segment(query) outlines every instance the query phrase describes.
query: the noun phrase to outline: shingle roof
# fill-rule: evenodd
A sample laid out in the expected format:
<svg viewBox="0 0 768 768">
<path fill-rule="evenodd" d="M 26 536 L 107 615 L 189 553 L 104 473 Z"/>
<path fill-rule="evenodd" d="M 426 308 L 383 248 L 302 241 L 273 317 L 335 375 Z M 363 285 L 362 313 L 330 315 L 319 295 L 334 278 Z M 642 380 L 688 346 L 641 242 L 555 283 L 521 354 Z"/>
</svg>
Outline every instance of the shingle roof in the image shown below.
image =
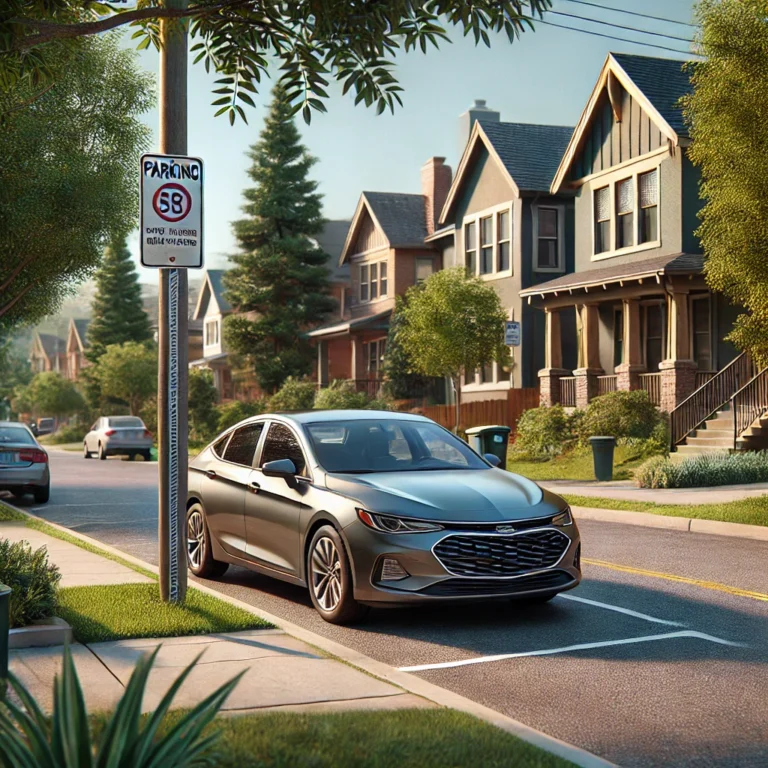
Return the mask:
<svg viewBox="0 0 768 768">
<path fill-rule="evenodd" d="M 349 281 L 350 272 L 349 265 L 345 264 L 340 267 L 338 265 L 339 258 L 344 247 L 351 222 L 347 220 L 327 220 L 322 232 L 314 238 L 320 248 L 330 256 L 328 264 L 331 269 L 331 280 Z"/>
<path fill-rule="evenodd" d="M 520 190 L 548 192 L 563 155 L 574 131 L 573 127 L 541 125 L 499 122 L 501 123 L 480 123 L 481 128 L 491 143 L 506 169 Z"/>
<path fill-rule="evenodd" d="M 232 307 L 224 297 L 223 277 L 226 270 L 216 269 L 209 269 L 207 272 L 211 287 L 217 303 L 222 313 L 231 311 Z"/>
<path fill-rule="evenodd" d="M 587 270 L 568 274 L 528 288 L 521 292 L 521 296 L 534 295 L 572 288 L 576 288 L 609 282 L 616 282 L 622 279 L 631 279 L 654 274 L 700 273 L 703 269 L 704 261 L 704 254 L 679 253 L 639 261 Z"/>
<path fill-rule="evenodd" d="M 423 246 L 426 235 L 426 209 L 424 196 L 418 194 L 371 192 L 365 191 L 363 194 L 392 247 Z"/>
<path fill-rule="evenodd" d="M 635 84 L 643 93 L 675 132 L 681 136 L 688 136 L 688 131 L 683 119 L 682 111 L 678 105 L 680 98 L 691 92 L 692 87 L 689 74 L 683 70 L 684 61 L 678 60 L 619 53 L 611 53 L 613 57 Z"/>
<path fill-rule="evenodd" d="M 73 322 L 78 335 L 82 344 L 84 348 L 88 347 L 87 334 L 87 330 L 89 325 L 91 321 L 88 319 L 74 319 Z"/>
<path fill-rule="evenodd" d="M 57 354 L 64 354 L 66 350 L 66 340 L 54 335 L 39 333 L 38 335 L 44 350 L 48 357 L 54 356 Z"/>
</svg>

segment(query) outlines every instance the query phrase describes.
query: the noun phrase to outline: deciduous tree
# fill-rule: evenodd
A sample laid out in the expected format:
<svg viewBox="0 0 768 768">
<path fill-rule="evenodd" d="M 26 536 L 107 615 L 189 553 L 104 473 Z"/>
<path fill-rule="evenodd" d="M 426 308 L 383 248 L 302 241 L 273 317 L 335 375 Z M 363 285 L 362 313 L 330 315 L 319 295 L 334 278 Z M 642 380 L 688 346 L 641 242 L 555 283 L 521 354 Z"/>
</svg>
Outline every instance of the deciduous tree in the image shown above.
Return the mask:
<svg viewBox="0 0 768 768">
<path fill-rule="evenodd" d="M 25 411 L 30 410 L 38 416 L 53 416 L 59 419 L 73 414 L 83 409 L 84 401 L 73 382 L 54 372 L 44 372 L 36 375 L 27 387 L 16 390 L 13 406 L 17 411 Z"/>
<path fill-rule="evenodd" d="M 127 403 L 132 415 L 139 415 L 145 402 L 157 392 L 157 351 L 153 346 L 131 342 L 121 345 L 108 346 L 96 365 L 94 372 L 100 384 L 102 395 L 106 398 L 121 400 Z"/>
</svg>

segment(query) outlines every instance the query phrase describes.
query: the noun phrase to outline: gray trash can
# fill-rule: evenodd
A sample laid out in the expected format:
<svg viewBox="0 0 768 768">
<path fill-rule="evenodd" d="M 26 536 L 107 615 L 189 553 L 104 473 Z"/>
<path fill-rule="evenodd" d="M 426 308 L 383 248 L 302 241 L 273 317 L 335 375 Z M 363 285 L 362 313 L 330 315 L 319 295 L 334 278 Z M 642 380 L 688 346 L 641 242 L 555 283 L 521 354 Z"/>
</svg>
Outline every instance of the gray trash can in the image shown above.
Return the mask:
<svg viewBox="0 0 768 768">
<path fill-rule="evenodd" d="M 509 436 L 511 430 L 509 427 L 498 425 L 475 427 L 466 430 L 468 441 L 472 448 L 481 455 L 491 454 L 499 458 L 499 464 L 503 469 L 506 465 L 506 460 Z"/>
<path fill-rule="evenodd" d="M 4 698 L 6 681 L 8 676 L 9 652 L 9 637 L 10 623 L 9 614 L 11 589 L 0 582 L 0 699 Z"/>
<path fill-rule="evenodd" d="M 598 481 L 609 481 L 613 479 L 613 464 L 614 452 L 616 441 L 615 437 L 609 436 L 594 436 L 589 438 L 593 452 L 594 472 L 595 476 Z"/>
</svg>

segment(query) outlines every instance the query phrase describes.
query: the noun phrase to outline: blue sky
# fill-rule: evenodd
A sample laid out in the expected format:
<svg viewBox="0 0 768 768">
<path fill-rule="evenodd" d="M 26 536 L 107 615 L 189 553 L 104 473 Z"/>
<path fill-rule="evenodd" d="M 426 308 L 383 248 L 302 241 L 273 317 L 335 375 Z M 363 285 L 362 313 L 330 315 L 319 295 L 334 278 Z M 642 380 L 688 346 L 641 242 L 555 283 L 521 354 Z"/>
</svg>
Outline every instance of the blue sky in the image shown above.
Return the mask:
<svg viewBox="0 0 768 768">
<path fill-rule="evenodd" d="M 573 125 L 578 120 L 607 52 L 616 51 L 681 58 L 679 54 L 540 25 L 535 32 L 528 32 L 511 45 L 501 36 L 494 39 L 489 50 L 453 33 L 454 43 L 429 52 L 404 54 L 397 61 L 397 76 L 404 89 L 402 109 L 379 116 L 332 87 L 327 115 L 315 114 L 310 127 L 297 119 L 306 147 L 319 160 L 314 168 L 328 218 L 350 218 L 362 190 L 420 192 L 420 166 L 431 156 L 444 156 L 455 171 L 458 160 L 458 118 L 478 97 L 500 113 L 502 121 Z M 190 66 L 189 91 L 189 154 L 201 157 L 205 164 L 205 239 L 206 267 L 226 267 L 226 254 L 236 250 L 230 223 L 239 217 L 243 189 L 248 186 L 246 150 L 258 138 L 269 97 L 269 82 L 247 114 L 249 125 L 238 122 L 231 128 L 225 117 L 213 118 L 211 82 L 202 65 Z M 555 0 L 553 10 L 687 38 L 695 31 L 689 27 L 630 16 L 564 0 Z M 682 21 L 692 21 L 694 3 L 689 0 L 591 0 L 596 3 Z M 559 16 L 548 16 L 551 22 L 688 50 L 685 42 L 652 37 Z M 139 53 L 141 65 L 156 74 L 159 56 L 154 50 Z M 143 118 L 156 133 L 158 116 L 155 110 Z M 140 269 L 142 282 L 155 281 L 153 270 Z M 138 260 L 138 236 L 129 243 Z"/>
</svg>

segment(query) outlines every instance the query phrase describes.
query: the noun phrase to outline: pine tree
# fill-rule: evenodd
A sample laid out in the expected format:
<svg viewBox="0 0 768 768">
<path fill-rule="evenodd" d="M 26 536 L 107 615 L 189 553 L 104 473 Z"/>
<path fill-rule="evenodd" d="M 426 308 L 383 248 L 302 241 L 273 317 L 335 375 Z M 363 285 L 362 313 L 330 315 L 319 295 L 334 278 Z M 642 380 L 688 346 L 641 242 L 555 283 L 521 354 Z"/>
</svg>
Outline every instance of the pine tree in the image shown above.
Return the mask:
<svg viewBox="0 0 768 768">
<path fill-rule="evenodd" d="M 328 257 L 311 239 L 322 231 L 321 195 L 317 193 L 317 183 L 309 178 L 309 172 L 315 162 L 301 142 L 284 89 L 277 85 L 273 92 L 273 101 L 259 140 L 248 153 L 252 161 L 249 175 L 255 186 L 245 190 L 244 218 L 234 223 L 234 232 L 241 252 L 230 257 L 235 266 L 225 276 L 226 295 L 236 312 L 225 322 L 225 339 L 231 351 L 246 361 L 253 370 L 259 385 L 266 391 L 275 392 L 289 376 L 300 377 L 310 373 L 314 353 L 302 331 L 322 321 L 334 306 L 329 284 Z"/>
<path fill-rule="evenodd" d="M 97 290 L 92 306 L 92 318 L 87 334 L 89 344 L 87 358 L 95 363 L 103 355 L 108 345 L 149 341 L 152 337 L 149 319 L 143 307 L 138 275 L 124 236 L 114 238 L 105 251 L 102 263 L 95 277 Z"/>
</svg>

